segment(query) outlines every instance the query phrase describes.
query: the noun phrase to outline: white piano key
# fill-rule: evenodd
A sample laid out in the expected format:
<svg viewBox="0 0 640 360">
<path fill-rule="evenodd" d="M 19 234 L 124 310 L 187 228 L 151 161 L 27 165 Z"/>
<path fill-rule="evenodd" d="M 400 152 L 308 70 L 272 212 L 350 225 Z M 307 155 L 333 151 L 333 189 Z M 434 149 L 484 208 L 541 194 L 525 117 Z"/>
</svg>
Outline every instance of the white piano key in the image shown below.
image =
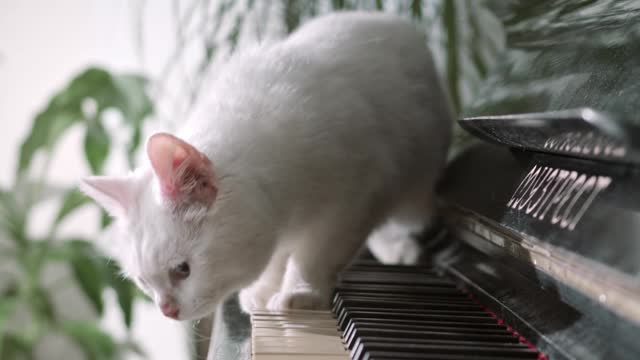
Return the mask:
<svg viewBox="0 0 640 360">
<path fill-rule="evenodd" d="M 276 353 L 287 354 L 319 354 L 336 355 L 345 354 L 346 352 L 342 344 L 335 344 L 306 342 L 294 344 L 292 344 L 285 342 L 279 343 L 277 337 L 269 340 L 278 342 L 275 345 L 273 342 L 267 343 L 256 342 L 252 345 L 256 346 L 252 354 L 272 354 Z"/>
<path fill-rule="evenodd" d="M 313 329 L 305 328 L 307 329 L 285 328 L 254 328 L 252 332 L 258 336 L 275 336 L 298 337 L 317 338 L 339 336 L 338 330 L 334 329 L 325 329 L 321 328 Z"/>
<path fill-rule="evenodd" d="M 256 321 L 253 328 L 259 328 L 264 327 L 273 328 L 277 327 L 288 328 L 333 328 L 333 329 L 337 328 L 337 324 L 335 319 L 329 321 L 321 320 L 317 321 L 313 321 L 297 322 L 293 323 L 289 321 L 285 321 L 281 320 L 270 322 L 262 320 Z"/>
<path fill-rule="evenodd" d="M 307 360 L 348 360 L 349 356 L 343 345 L 340 333 L 337 328 L 337 323 L 330 311 L 297 311 L 271 312 L 262 310 L 253 312 L 251 316 L 252 328 L 252 352 L 254 360 L 292 360 L 296 359 Z"/>
</svg>

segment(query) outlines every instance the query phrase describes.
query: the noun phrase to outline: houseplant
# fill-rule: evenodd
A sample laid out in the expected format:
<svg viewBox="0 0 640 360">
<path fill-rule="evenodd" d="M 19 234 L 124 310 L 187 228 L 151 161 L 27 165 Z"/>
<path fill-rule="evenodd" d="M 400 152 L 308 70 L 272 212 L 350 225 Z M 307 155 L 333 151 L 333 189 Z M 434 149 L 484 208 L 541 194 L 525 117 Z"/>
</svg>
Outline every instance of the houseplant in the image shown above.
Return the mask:
<svg viewBox="0 0 640 360">
<path fill-rule="evenodd" d="M 84 206 L 93 206 L 86 197 L 77 190 L 74 184 L 64 186 L 49 182 L 48 172 L 54 150 L 65 133 L 72 127 L 82 127 L 84 131 L 84 157 L 93 173 L 101 173 L 106 159 L 110 151 L 126 150 L 130 164 L 140 143 L 142 124 L 152 111 L 152 103 L 146 92 L 147 80 L 140 76 L 129 74 L 115 74 L 99 67 L 91 67 L 77 75 L 62 89 L 58 91 L 35 117 L 31 128 L 20 149 L 14 184 L 8 188 L 0 188 L 0 256 L 2 268 L 0 287 L 0 359 L 31 359 L 44 339 L 53 336 L 62 336 L 73 342 L 91 359 L 114 359 L 129 351 L 140 351 L 131 339 L 116 339 L 91 321 L 61 315 L 61 308 L 52 300 L 59 291 L 69 286 L 76 287 L 91 306 L 97 317 L 104 312 L 103 290 L 109 288 L 115 292 L 125 326 L 131 327 L 133 306 L 138 291 L 131 283 L 123 279 L 116 264 L 99 251 L 91 239 L 65 238 L 57 231 L 70 214 Z M 126 149 L 115 149 L 104 125 L 106 111 L 116 111 L 125 125 L 132 130 Z M 41 220 L 35 218 L 34 208 L 49 200 L 58 203 L 55 219 L 49 224 L 44 236 L 34 236 L 29 230 L 29 224 Z M 51 280 L 47 275 L 57 264 L 57 278 Z M 110 218 L 102 213 L 102 228 L 109 224 Z"/>
</svg>

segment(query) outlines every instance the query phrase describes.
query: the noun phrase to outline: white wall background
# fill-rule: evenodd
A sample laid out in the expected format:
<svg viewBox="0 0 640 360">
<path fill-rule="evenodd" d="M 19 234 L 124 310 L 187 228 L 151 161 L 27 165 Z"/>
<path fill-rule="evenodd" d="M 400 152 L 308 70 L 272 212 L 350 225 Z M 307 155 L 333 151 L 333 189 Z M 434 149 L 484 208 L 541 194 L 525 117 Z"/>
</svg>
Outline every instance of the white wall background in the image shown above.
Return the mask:
<svg viewBox="0 0 640 360">
<path fill-rule="evenodd" d="M 139 0 L 0 0 L 0 185 L 7 187 L 12 184 L 20 144 L 30 128 L 33 115 L 45 106 L 52 93 L 64 86 L 70 77 L 90 65 L 97 64 L 116 71 L 144 71 L 150 74 L 157 73 L 173 45 L 171 8 L 168 0 L 155 0 L 145 5 L 145 22 L 153 25 L 147 27 L 144 64 L 140 63 L 134 40 L 134 23 L 132 7 L 141 4 Z M 141 344 L 151 359 L 185 359 L 189 356 L 185 325 L 165 318 L 152 304 L 138 302 L 134 311 L 133 337 Z M 56 151 L 49 176 L 54 183 L 75 184 L 80 177 L 90 173 L 82 157 L 82 130 L 70 131 Z M 96 211 L 83 211 L 69 218 L 62 231 L 75 234 L 94 235 L 98 220 Z M 107 296 L 107 309 L 100 324 L 122 337 L 125 332 L 114 296 Z M 115 173 L 127 170 L 123 158 L 115 157 L 109 160 L 108 171 Z M 55 207 L 44 207 L 38 217 L 44 222 L 51 220 Z M 46 358 L 53 354 L 64 356 L 64 349 L 56 348 Z M 37 232 L 42 225 L 34 222 L 32 231 Z M 73 311 L 73 303 L 69 304 L 67 311 Z"/>
</svg>

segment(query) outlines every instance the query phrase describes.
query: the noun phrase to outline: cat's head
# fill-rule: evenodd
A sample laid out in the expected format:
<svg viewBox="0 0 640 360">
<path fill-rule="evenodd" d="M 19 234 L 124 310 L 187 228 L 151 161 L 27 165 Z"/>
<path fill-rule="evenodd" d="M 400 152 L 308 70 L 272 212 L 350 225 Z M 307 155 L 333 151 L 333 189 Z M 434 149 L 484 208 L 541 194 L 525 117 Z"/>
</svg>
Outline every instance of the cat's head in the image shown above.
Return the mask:
<svg viewBox="0 0 640 360">
<path fill-rule="evenodd" d="M 167 317 L 182 320 L 195 319 L 206 315 L 214 309 L 215 304 L 236 287 L 238 282 L 246 281 L 233 262 L 243 258 L 243 252 L 250 245 L 236 239 L 229 241 L 215 238 L 218 233 L 222 238 L 241 220 L 237 217 L 220 221 L 215 217 L 224 207 L 224 194 L 219 193 L 219 182 L 213 164 L 204 154 L 191 145 L 172 135 L 160 133 L 150 137 L 146 147 L 149 165 L 122 177 L 102 176 L 83 179 L 81 189 L 103 207 L 116 219 L 120 246 L 115 257 L 119 260 L 126 276 L 130 277 L 157 305 Z"/>
</svg>

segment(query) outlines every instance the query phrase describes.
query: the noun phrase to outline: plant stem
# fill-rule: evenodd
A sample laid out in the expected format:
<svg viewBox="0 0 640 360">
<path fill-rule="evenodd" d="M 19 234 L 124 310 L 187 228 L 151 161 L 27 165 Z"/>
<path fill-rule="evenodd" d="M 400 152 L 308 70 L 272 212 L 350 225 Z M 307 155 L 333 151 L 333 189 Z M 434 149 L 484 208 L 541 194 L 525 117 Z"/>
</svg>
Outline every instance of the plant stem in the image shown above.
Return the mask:
<svg viewBox="0 0 640 360">
<path fill-rule="evenodd" d="M 461 107 L 459 88 L 459 76 L 458 44 L 457 19 L 455 0 L 445 0 L 443 10 L 443 20 L 446 27 L 447 37 L 447 46 L 446 50 L 448 60 L 446 69 L 448 81 L 452 98 L 456 113 L 460 113 Z"/>
<path fill-rule="evenodd" d="M 31 284 L 35 286 L 39 281 L 40 271 L 42 267 L 42 264 L 56 230 L 56 225 L 52 223 L 50 226 L 47 236 L 44 241 L 43 246 L 38 254 L 36 254 L 32 261 L 30 261 L 31 257 L 27 254 L 23 254 L 24 258 L 25 271 L 27 276 L 27 281 L 31 282 Z M 34 191 L 34 199 L 38 199 L 42 197 L 42 192 L 46 183 L 46 178 L 50 168 L 52 160 L 52 154 L 48 151 L 42 170 L 38 179 L 37 179 Z M 32 246 L 27 245 L 25 249 L 27 251 L 34 248 Z M 30 200 L 27 209 L 32 205 L 31 198 Z M 28 244 L 34 240 L 27 239 Z"/>
</svg>

